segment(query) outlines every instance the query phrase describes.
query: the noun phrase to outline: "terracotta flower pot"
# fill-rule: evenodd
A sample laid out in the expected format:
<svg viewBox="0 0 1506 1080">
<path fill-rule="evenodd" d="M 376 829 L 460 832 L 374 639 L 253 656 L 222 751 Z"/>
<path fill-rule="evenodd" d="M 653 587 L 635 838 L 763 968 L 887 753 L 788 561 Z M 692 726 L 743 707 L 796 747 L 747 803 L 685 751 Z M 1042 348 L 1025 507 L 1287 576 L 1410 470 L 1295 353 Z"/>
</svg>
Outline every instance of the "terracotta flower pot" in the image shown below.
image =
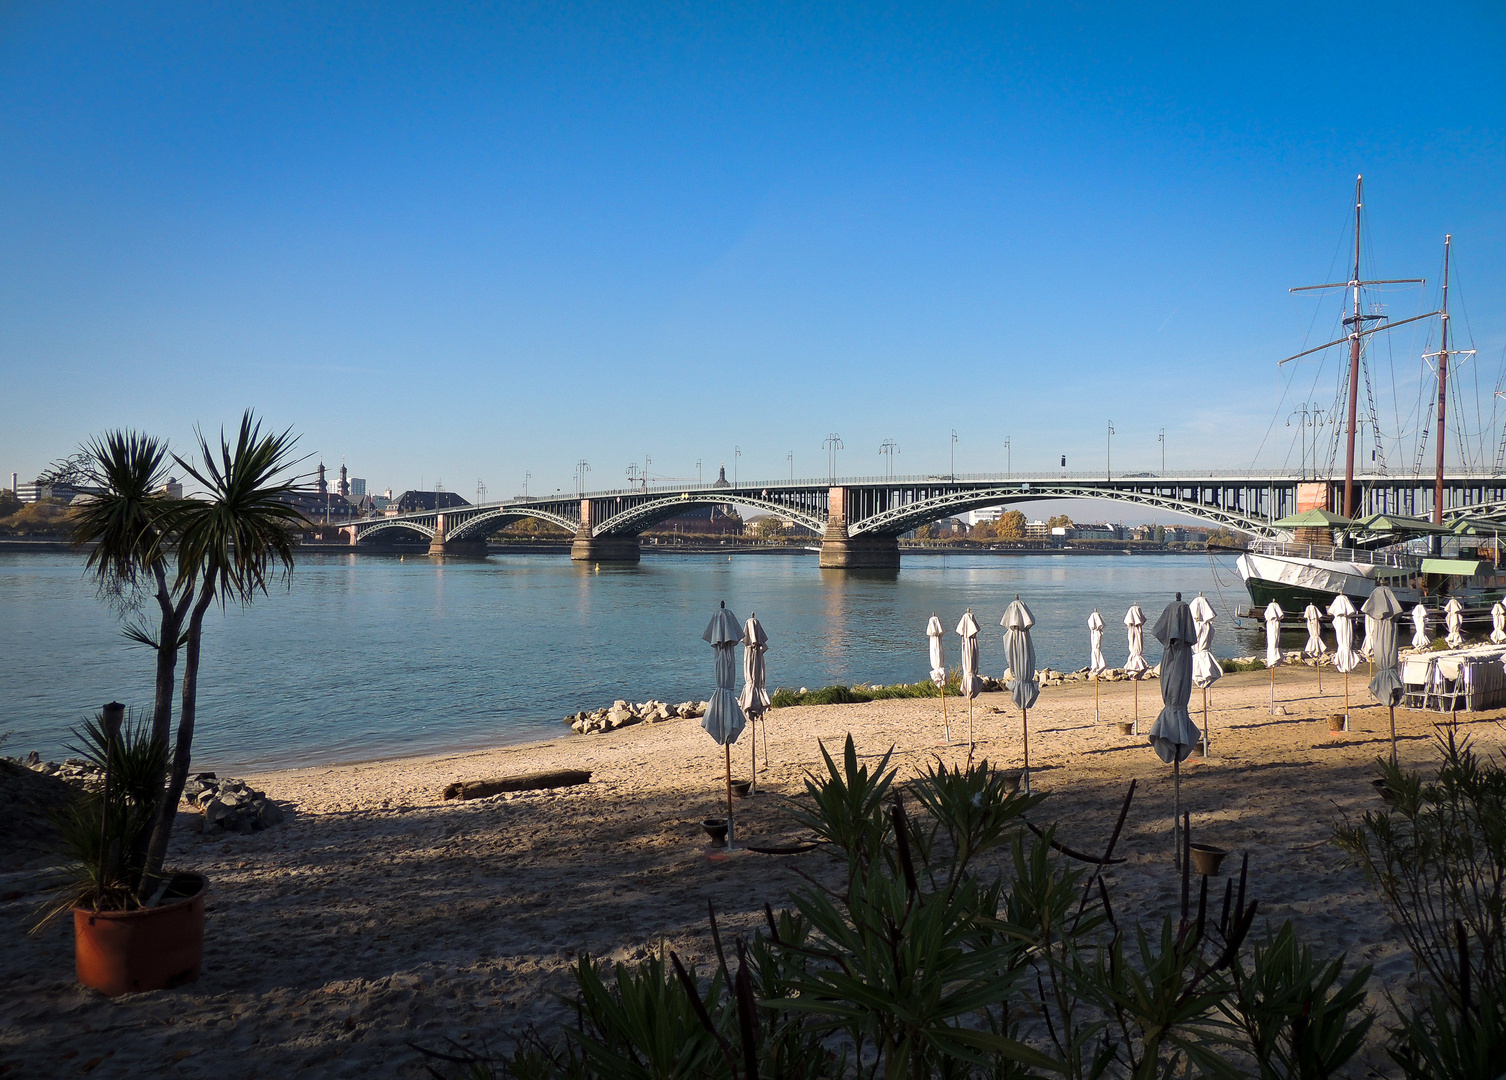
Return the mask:
<svg viewBox="0 0 1506 1080">
<path fill-rule="evenodd" d="M 723 845 L 726 841 L 728 828 L 725 819 L 714 818 L 703 820 L 702 827 L 714 843 Z"/>
<path fill-rule="evenodd" d="M 1333 714 L 1328 717 L 1329 729 L 1331 733 L 1343 732 L 1345 729 L 1345 718 L 1343 714 Z"/>
<path fill-rule="evenodd" d="M 1222 861 L 1228 853 L 1226 850 L 1209 845 L 1191 843 L 1188 847 L 1193 870 L 1200 875 L 1205 876 L 1217 875 Z"/>
<path fill-rule="evenodd" d="M 175 896 L 154 908 L 126 911 L 95 911 L 80 907 L 74 908 L 76 977 L 80 983 L 109 996 L 171 988 L 197 980 L 201 972 L 205 921 L 206 878 L 196 873 L 175 874 L 169 892 Z"/>
</svg>

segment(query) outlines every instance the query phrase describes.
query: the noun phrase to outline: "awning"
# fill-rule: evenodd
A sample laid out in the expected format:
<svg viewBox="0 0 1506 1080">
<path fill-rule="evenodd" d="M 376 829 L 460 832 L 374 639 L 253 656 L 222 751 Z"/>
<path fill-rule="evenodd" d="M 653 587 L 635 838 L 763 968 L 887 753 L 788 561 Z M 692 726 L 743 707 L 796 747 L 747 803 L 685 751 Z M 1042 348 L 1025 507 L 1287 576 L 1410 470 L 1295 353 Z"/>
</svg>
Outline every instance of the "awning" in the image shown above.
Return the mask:
<svg viewBox="0 0 1506 1080">
<path fill-rule="evenodd" d="M 1472 577 L 1483 572 L 1490 565 L 1483 561 L 1463 559 L 1423 558 L 1421 566 L 1422 573 L 1431 574 Z"/>
<path fill-rule="evenodd" d="M 1304 527 L 1315 527 L 1322 528 L 1347 527 L 1355 523 L 1350 519 L 1322 509 L 1311 509 L 1299 514 L 1283 518 L 1273 523 L 1274 528 L 1289 529 Z"/>
</svg>

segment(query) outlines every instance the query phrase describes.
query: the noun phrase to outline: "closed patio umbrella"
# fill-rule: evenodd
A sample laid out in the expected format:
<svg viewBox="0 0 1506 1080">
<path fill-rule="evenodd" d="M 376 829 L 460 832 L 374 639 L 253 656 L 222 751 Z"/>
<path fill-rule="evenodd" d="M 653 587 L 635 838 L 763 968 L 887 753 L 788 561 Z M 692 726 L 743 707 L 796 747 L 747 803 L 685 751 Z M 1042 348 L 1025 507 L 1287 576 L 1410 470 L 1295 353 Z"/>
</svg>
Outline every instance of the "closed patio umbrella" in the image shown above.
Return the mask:
<svg viewBox="0 0 1506 1080">
<path fill-rule="evenodd" d="M 1102 650 L 1103 632 L 1106 624 L 1095 608 L 1090 615 L 1087 624 L 1089 632 L 1090 650 L 1090 659 L 1089 670 L 1094 683 L 1095 693 L 1095 723 L 1099 721 L 1099 677 L 1106 668 L 1106 663 Z"/>
<path fill-rule="evenodd" d="M 1414 632 L 1411 642 L 1414 649 L 1426 649 L 1430 645 L 1429 626 L 1429 614 L 1425 606 L 1420 602 L 1411 610 L 1411 617 L 1414 627 Z"/>
<path fill-rule="evenodd" d="M 1013 700 L 1022 709 L 1022 726 L 1024 765 L 1021 784 L 1021 791 L 1029 792 L 1028 709 L 1034 705 L 1038 697 L 1039 689 L 1035 676 L 1036 658 L 1030 630 L 1035 621 L 1026 605 L 1017 597 L 1009 605 L 1001 622 L 1005 628 L 1004 641 L 1005 652 L 1013 677 L 1010 693 Z"/>
<path fill-rule="evenodd" d="M 1361 657 L 1367 661 L 1373 659 L 1373 648 L 1374 620 L 1368 616 L 1363 616 L 1364 633 L 1358 651 Z"/>
<path fill-rule="evenodd" d="M 1329 606 L 1328 611 L 1332 619 L 1336 640 L 1336 648 L 1333 661 L 1335 669 L 1344 675 L 1345 705 L 1344 709 L 1345 727 L 1347 732 L 1349 719 L 1348 715 L 1349 705 L 1348 674 L 1360 665 L 1362 659 L 1353 646 L 1354 622 L 1357 612 L 1349 598 L 1343 594 L 1338 594 Z"/>
<path fill-rule="evenodd" d="M 727 847 L 733 847 L 733 809 L 730 773 L 730 746 L 738 737 L 747 722 L 734 692 L 735 678 L 735 648 L 742 639 L 743 629 L 737 617 L 722 604 L 703 633 L 703 639 L 712 645 L 715 658 L 716 684 L 702 719 L 702 727 L 725 750 L 728 819 Z"/>
<path fill-rule="evenodd" d="M 1133 731 L 1134 735 L 1139 735 L 1138 718 L 1138 682 L 1150 669 L 1143 656 L 1143 627 L 1146 621 L 1143 611 L 1137 602 L 1131 605 L 1123 619 L 1127 630 L 1128 654 L 1124 669 L 1133 684 L 1134 724 Z"/>
<path fill-rule="evenodd" d="M 1303 656 L 1313 657 L 1318 675 L 1318 691 L 1321 695 L 1321 660 L 1328 650 L 1322 636 L 1322 611 L 1313 603 L 1308 604 L 1303 614 L 1308 632 L 1308 639 L 1304 647 Z"/>
<path fill-rule="evenodd" d="M 947 673 L 944 652 L 944 630 L 938 616 L 934 612 L 927 625 L 927 630 L 931 682 L 937 686 L 940 692 L 945 741 L 949 744 L 949 723 L 947 719 L 945 703 L 945 687 L 947 680 Z"/>
<path fill-rule="evenodd" d="M 1265 608 L 1264 617 L 1267 645 L 1265 663 L 1271 673 L 1270 712 L 1275 716 L 1274 685 L 1274 668 L 1282 663 L 1282 655 L 1279 644 L 1280 622 L 1284 615 L 1283 609 L 1273 600 Z"/>
<path fill-rule="evenodd" d="M 1203 749 L 1205 757 L 1209 754 L 1208 688 L 1223 675 L 1222 668 L 1211 652 L 1211 644 L 1214 634 L 1214 622 L 1216 614 L 1203 594 L 1199 594 L 1188 607 L 1197 632 L 1192 654 L 1192 684 L 1201 689 L 1203 694 Z"/>
<path fill-rule="evenodd" d="M 1463 627 L 1463 605 L 1457 597 L 1451 597 L 1445 607 L 1445 624 L 1447 628 L 1446 642 L 1450 648 L 1458 649 L 1464 644 Z"/>
<path fill-rule="evenodd" d="M 1163 762 L 1172 763 L 1174 771 L 1174 836 L 1178 867 L 1181 857 L 1180 762 L 1187 757 L 1203 736 L 1189 716 L 1188 705 L 1192 684 L 1192 653 L 1198 632 L 1189 607 L 1177 592 L 1175 599 L 1163 611 L 1151 632 L 1164 646 L 1159 670 L 1163 707 L 1149 733 L 1150 744 Z"/>
<path fill-rule="evenodd" d="M 1375 674 L 1369 686 L 1370 692 L 1375 699 L 1388 707 L 1390 718 L 1392 761 L 1396 762 L 1395 706 L 1403 694 L 1404 684 L 1398 669 L 1398 631 L 1396 619 L 1405 612 L 1392 590 L 1385 586 L 1378 586 L 1362 607 L 1364 612 L 1376 620 L 1375 641 Z"/>
<path fill-rule="evenodd" d="M 1491 607 L 1492 631 L 1490 637 L 1491 642 L 1497 644 L 1506 643 L 1506 606 L 1498 601 Z"/>
<path fill-rule="evenodd" d="M 742 642 L 744 647 L 743 665 L 744 683 L 738 703 L 751 724 L 763 718 L 771 702 L 766 690 L 766 669 L 767 635 L 754 612 L 743 628 Z M 757 727 L 754 727 L 750 741 L 752 750 L 752 789 L 756 789 L 756 770 Z M 767 767 L 767 729 L 764 725 L 765 763 Z"/>
<path fill-rule="evenodd" d="M 961 664 L 960 691 L 968 700 L 970 750 L 974 743 L 973 710 L 973 700 L 981 690 L 982 681 L 978 674 L 978 641 L 979 627 L 968 608 L 955 630 L 961 638 Z"/>
</svg>

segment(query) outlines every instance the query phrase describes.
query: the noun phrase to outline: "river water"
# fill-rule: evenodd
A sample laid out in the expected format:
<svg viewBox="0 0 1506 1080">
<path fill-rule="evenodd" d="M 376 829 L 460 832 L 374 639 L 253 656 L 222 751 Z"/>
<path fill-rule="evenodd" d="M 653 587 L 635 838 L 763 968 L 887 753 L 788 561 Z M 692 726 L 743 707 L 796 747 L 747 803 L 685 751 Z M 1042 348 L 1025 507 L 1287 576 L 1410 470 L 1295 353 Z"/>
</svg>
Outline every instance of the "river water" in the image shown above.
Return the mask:
<svg viewBox="0 0 1506 1080">
<path fill-rule="evenodd" d="M 1095 606 L 1106 620 L 1105 655 L 1111 667 L 1125 661 L 1124 610 L 1138 600 L 1151 624 L 1178 589 L 1188 600 L 1202 590 L 1220 615 L 1213 649 L 1220 657 L 1257 651 L 1259 635 L 1236 634 L 1230 614 L 1248 598 L 1226 559 L 1215 569 L 1207 556 L 905 556 L 898 574 L 818 571 L 813 554 L 727 556 L 646 554 L 641 564 L 625 567 L 573 565 L 565 555 L 519 554 L 468 561 L 363 554 L 302 556 L 288 588 L 277 588 L 250 607 L 212 613 L 205 626 L 195 766 L 215 769 L 320 764 L 525 741 L 564 734 L 563 715 L 624 699 L 703 700 L 712 688 L 712 656 L 700 635 L 720 600 L 743 619 L 756 611 L 770 638 L 769 688 L 919 681 L 927 676 L 925 624 L 934 611 L 947 629 L 948 663 L 959 663 L 957 621 L 969 607 L 981 625 L 981 670 L 997 677 L 1006 666 L 998 622 L 1016 594 L 1032 608 L 1038 662 L 1064 671 L 1088 662 L 1086 620 Z M 0 714 L 1 753 L 63 757 L 71 727 L 111 698 L 149 709 L 154 657 L 123 639 L 120 620 L 98 597 L 72 554 L 0 553 L 0 659 L 6 668 Z M 1157 662 L 1160 646 L 1146 633 L 1147 660 Z"/>
</svg>

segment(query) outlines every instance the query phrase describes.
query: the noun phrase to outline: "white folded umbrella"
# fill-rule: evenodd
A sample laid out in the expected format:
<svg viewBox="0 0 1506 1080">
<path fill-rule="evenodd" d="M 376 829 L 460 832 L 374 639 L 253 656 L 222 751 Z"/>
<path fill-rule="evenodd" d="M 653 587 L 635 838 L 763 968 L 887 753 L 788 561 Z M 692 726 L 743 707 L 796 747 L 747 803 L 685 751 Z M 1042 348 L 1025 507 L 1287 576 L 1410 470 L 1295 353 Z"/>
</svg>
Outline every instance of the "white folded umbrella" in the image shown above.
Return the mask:
<svg viewBox="0 0 1506 1080">
<path fill-rule="evenodd" d="M 982 689 L 982 681 L 978 674 L 979 662 L 978 636 L 979 626 L 968 608 L 955 630 L 961 638 L 961 664 L 960 687 L 961 692 L 968 700 L 970 746 L 974 744 L 973 723 L 973 700 Z"/>
<path fill-rule="evenodd" d="M 1267 648 L 1264 662 L 1271 672 L 1270 695 L 1270 713 L 1275 716 L 1274 685 L 1274 668 L 1282 663 L 1282 654 L 1279 642 L 1280 624 L 1285 612 L 1274 599 L 1267 606 L 1264 612 Z"/>
<path fill-rule="evenodd" d="M 1133 603 L 1124 617 L 1124 624 L 1127 630 L 1128 654 L 1124 670 L 1133 683 L 1133 733 L 1139 736 L 1138 717 L 1138 681 L 1148 673 L 1149 667 L 1143 656 L 1143 628 L 1146 621 L 1144 614 L 1138 603 Z"/>
<path fill-rule="evenodd" d="M 1463 627 L 1463 605 L 1457 597 L 1451 597 L 1445 607 L 1445 623 L 1447 630 L 1446 641 L 1450 648 L 1458 649 L 1464 645 Z"/>
<path fill-rule="evenodd" d="M 1106 623 L 1095 608 L 1088 618 L 1087 625 L 1089 632 L 1090 654 L 1089 672 L 1093 679 L 1095 691 L 1095 722 L 1099 721 L 1099 678 L 1107 666 L 1102 650 L 1103 634 Z"/>
<path fill-rule="evenodd" d="M 1491 642 L 1497 644 L 1506 643 L 1506 606 L 1498 601 L 1491 607 L 1492 631 L 1490 638 Z"/>
<path fill-rule="evenodd" d="M 1414 627 L 1414 633 L 1412 639 L 1412 644 L 1415 649 L 1425 649 L 1430 645 L 1429 626 L 1429 615 L 1427 609 L 1422 603 L 1418 603 L 1412 610 L 1411 617 Z"/>
</svg>

